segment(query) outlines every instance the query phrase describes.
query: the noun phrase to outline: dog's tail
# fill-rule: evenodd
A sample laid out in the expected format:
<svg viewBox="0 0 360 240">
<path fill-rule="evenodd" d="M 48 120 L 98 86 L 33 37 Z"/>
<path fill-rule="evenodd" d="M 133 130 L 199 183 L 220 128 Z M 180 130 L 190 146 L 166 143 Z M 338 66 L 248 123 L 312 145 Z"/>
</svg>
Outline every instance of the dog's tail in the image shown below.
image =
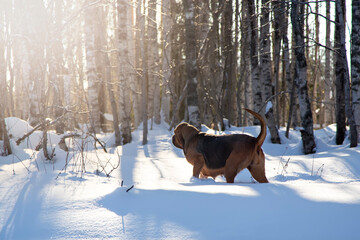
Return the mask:
<svg viewBox="0 0 360 240">
<path fill-rule="evenodd" d="M 249 109 L 245 109 L 245 110 L 253 115 L 260 121 L 261 125 L 261 129 L 260 133 L 257 138 L 257 145 L 261 147 L 266 137 L 266 125 L 265 121 L 261 115 Z"/>
</svg>

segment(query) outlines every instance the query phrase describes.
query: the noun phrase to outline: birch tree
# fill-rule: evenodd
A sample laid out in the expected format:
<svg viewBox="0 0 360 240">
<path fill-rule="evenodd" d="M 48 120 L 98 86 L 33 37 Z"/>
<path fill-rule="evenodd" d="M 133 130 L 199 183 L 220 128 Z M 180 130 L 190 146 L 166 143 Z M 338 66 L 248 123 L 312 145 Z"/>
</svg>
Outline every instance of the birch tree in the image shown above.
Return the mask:
<svg viewBox="0 0 360 240">
<path fill-rule="evenodd" d="M 234 106 L 234 95 L 235 91 L 233 91 L 235 87 L 234 84 L 234 68 L 235 68 L 233 60 L 234 49 L 232 25 L 233 21 L 233 15 L 232 0 L 228 0 L 230 1 L 225 1 L 224 6 L 222 29 L 223 35 L 222 39 L 223 39 L 222 53 L 224 60 L 223 82 L 222 111 L 224 115 L 228 120 L 228 127 L 230 127 L 230 124 L 235 124 L 237 115 L 236 113 L 237 109 Z"/>
<path fill-rule="evenodd" d="M 258 29 L 257 16 L 255 13 L 255 5 L 254 0 L 247 0 L 248 13 L 248 17 L 249 19 L 248 23 L 250 23 L 250 33 L 251 35 L 250 39 L 251 71 L 251 80 L 253 88 L 254 104 L 254 111 L 259 112 L 260 112 L 261 108 L 261 106 L 263 103 L 262 89 L 262 85 L 259 76 L 259 65 L 258 38 Z"/>
<path fill-rule="evenodd" d="M 332 98 L 333 84 L 331 70 L 331 51 L 330 30 L 330 25 L 333 24 L 329 21 L 326 21 L 326 33 L 325 40 L 326 38 L 325 60 L 325 69 L 324 73 L 325 77 L 323 80 L 324 88 L 324 121 L 325 125 L 329 125 L 333 123 L 333 109 Z M 330 1 L 326 1 L 326 18 L 330 20 L 331 18 L 330 14 L 330 10 L 331 6 Z"/>
<path fill-rule="evenodd" d="M 295 79 L 298 91 L 298 97 L 300 108 L 301 121 L 303 129 L 301 132 L 304 152 L 306 154 L 314 153 L 316 145 L 313 133 L 313 121 L 307 86 L 307 69 L 305 53 L 304 32 L 304 8 L 305 2 L 303 1 L 292 0 L 291 11 L 291 17 L 292 27 L 295 43 L 294 49 L 295 53 L 296 60 L 295 73 Z"/>
<path fill-rule="evenodd" d="M 172 22 L 171 15 L 171 0 L 162 1 L 162 77 L 163 75 L 162 81 L 163 85 L 162 98 L 162 102 L 161 107 L 165 122 L 170 123 L 170 81 L 172 65 L 171 60 L 172 59 L 171 54 L 171 49 L 172 45 L 171 40 Z"/>
<path fill-rule="evenodd" d="M 318 91 L 319 81 L 320 76 L 321 64 L 319 49 L 319 46 L 317 43 L 314 48 L 314 54 L 312 68 L 312 79 L 313 85 L 312 98 L 316 101 L 312 101 L 312 109 L 315 122 L 313 123 L 320 123 L 320 128 L 322 125 L 323 120 L 322 122 L 321 116 L 323 107 L 320 104 L 318 107 L 318 101 L 315 100 L 318 99 L 323 99 L 322 96 L 322 91 Z M 319 2 L 317 1 L 316 0 L 315 5 L 315 41 L 318 43 L 319 41 L 319 36 L 320 32 L 319 27 Z M 319 109 L 321 110 L 317 113 L 318 108 Z"/>
<path fill-rule="evenodd" d="M 354 118 L 357 128 L 357 133 L 360 134 L 360 1 L 352 0 L 352 21 L 351 44 L 351 67 L 352 89 L 352 103 Z"/>
<path fill-rule="evenodd" d="M 265 115 L 270 133 L 272 143 L 280 143 L 280 139 L 276 125 L 274 113 L 274 106 L 272 98 L 273 94 L 273 86 L 271 72 L 271 65 L 270 42 L 270 32 L 269 15 L 270 5 L 269 7 L 270 1 L 268 0 L 262 0 L 261 11 L 261 16 L 260 21 L 261 25 L 260 29 L 261 39 L 260 57 L 261 71 L 261 78 L 263 82 L 264 86 L 264 97 L 267 102 L 266 110 L 265 111 Z"/>
<path fill-rule="evenodd" d="M 2 152 L 5 156 L 6 155 L 12 154 L 11 146 L 9 140 L 7 132 L 7 130 L 5 122 L 5 112 L 7 96 L 7 92 L 6 69 L 6 64 L 4 56 L 5 50 L 5 39 L 4 28 L 3 28 L 1 29 L 0 30 L 0 93 L 2 97 L 0 99 L 0 138 L 3 142 L 3 149 L 0 150 L 0 155 Z M 0 26 L 3 25 L 5 12 L 2 5 L 1 7 L 0 5 Z"/>
<path fill-rule="evenodd" d="M 132 104 L 130 104 L 132 107 L 133 123 L 132 121 L 133 125 L 136 129 L 140 125 L 141 119 L 141 115 L 140 102 L 141 94 L 140 85 L 137 79 L 137 69 L 136 67 L 137 63 L 136 56 L 137 52 L 136 45 L 136 37 L 133 30 L 137 27 L 134 24 L 136 21 L 134 14 L 135 7 L 131 4 L 127 4 L 129 15 L 127 19 L 127 23 L 128 27 L 127 26 L 128 38 L 128 51 L 129 63 L 130 63 L 128 76 L 131 93 L 131 98 Z"/>
<path fill-rule="evenodd" d="M 291 75 L 290 53 L 289 48 L 288 30 L 289 14 L 289 3 L 282 2 L 283 8 L 285 12 L 284 23 L 283 36 L 282 34 L 283 42 L 283 81 L 285 81 L 287 86 L 287 88 L 286 88 L 289 93 L 289 106 L 288 117 L 285 136 L 288 138 L 289 134 L 290 127 L 294 121 L 294 119 L 296 116 L 296 111 L 294 111 L 294 107 L 296 100 L 296 84 L 294 80 Z"/>
<path fill-rule="evenodd" d="M 100 133 L 100 113 L 98 97 L 98 87 L 96 67 L 96 60 L 95 37 L 95 28 L 96 21 L 97 7 L 94 3 L 89 3 L 89 6 L 86 7 L 84 15 L 85 20 L 84 27 L 85 39 L 86 61 L 86 76 L 88 88 L 87 91 L 87 99 L 89 111 L 89 117 L 90 131 L 93 133 Z"/>
<path fill-rule="evenodd" d="M 28 36 L 30 40 L 28 47 L 30 51 L 29 52 L 30 60 L 29 64 L 30 68 L 30 82 L 28 91 L 30 99 L 29 122 L 32 125 L 36 125 L 41 122 L 45 115 L 46 96 L 45 95 L 48 87 L 45 83 L 46 62 L 44 53 L 46 44 L 45 40 L 48 38 L 48 34 L 46 30 L 47 24 L 50 20 L 47 15 L 43 0 L 37 0 L 30 3 L 26 1 L 27 8 L 26 9 L 29 13 L 27 21 L 29 21 Z"/>
<path fill-rule="evenodd" d="M 15 83 L 14 75 L 15 61 L 14 52 L 12 51 L 11 53 L 10 49 L 13 50 L 12 47 L 12 41 L 10 41 L 11 37 L 11 26 L 10 28 L 11 23 L 10 18 L 11 20 L 11 10 L 10 10 L 12 6 L 11 2 L 6 1 L 2 3 L 2 8 L 4 12 L 3 19 L 4 26 L 3 31 L 4 29 L 3 36 L 5 43 L 4 41 L 4 46 L 7 50 L 5 56 L 4 63 L 6 64 L 8 72 L 8 84 L 9 88 L 8 95 L 9 93 L 8 110 L 8 114 L 11 116 L 15 116 L 15 112 L 14 87 L 14 81 Z M 14 65 L 12 65 L 10 60 L 12 56 L 13 64 Z"/>
<path fill-rule="evenodd" d="M 4 148 L 0 150 L 0 155 L 2 154 L 6 156 L 12 154 L 12 151 L 10 141 L 7 130 L 4 111 L 5 107 L 3 103 L 1 101 L 0 104 L 0 140 L 4 141 L 3 142 L 2 147 Z M 5 92 L 0 92 L 3 93 Z"/>
<path fill-rule="evenodd" d="M 148 47 L 149 55 L 148 53 L 149 59 L 149 82 L 152 87 L 152 99 L 149 99 L 149 101 L 153 100 L 151 106 L 150 112 L 153 117 L 156 124 L 160 124 L 161 119 L 160 118 L 160 80 L 159 71 L 160 73 L 159 59 L 158 32 L 156 17 L 156 12 L 157 4 L 156 0 L 149 0 L 148 5 L 148 26 L 147 24 L 148 32 Z"/>
<path fill-rule="evenodd" d="M 118 0 L 117 3 L 118 25 L 117 34 L 118 53 L 119 79 L 120 88 L 119 97 L 120 119 L 121 124 L 122 140 L 123 144 L 129 143 L 132 139 L 131 132 L 131 110 L 130 87 L 130 80 L 128 76 L 129 72 L 130 72 L 128 60 L 129 60 L 128 49 L 128 43 L 127 45 L 128 37 L 128 33 L 127 28 L 129 27 L 127 23 L 128 11 L 128 5 L 126 0 Z"/>
<path fill-rule="evenodd" d="M 141 13 L 141 6 L 138 2 L 137 11 L 137 18 L 139 25 L 141 31 L 137 33 L 139 34 L 137 39 L 139 42 L 141 61 L 142 65 L 141 88 L 142 92 L 141 96 L 142 110 L 143 132 L 143 136 L 142 143 L 143 145 L 147 144 L 148 140 L 147 138 L 148 136 L 148 80 L 148 48 L 146 40 L 145 42 L 147 31 L 146 33 L 145 20 L 145 13 Z"/>
<path fill-rule="evenodd" d="M 18 76 L 17 87 L 22 89 L 20 90 L 18 98 L 21 98 L 21 100 L 16 99 L 16 105 L 20 105 L 21 112 L 20 117 L 23 119 L 28 119 L 30 114 L 30 110 L 31 100 L 28 91 L 31 85 L 30 74 L 31 69 L 30 66 L 30 52 L 28 46 L 30 41 L 25 41 L 20 38 L 15 38 L 13 43 L 14 53 L 14 63 L 17 67 Z M 14 8 L 13 17 L 17 19 L 17 21 L 12 23 L 12 32 L 17 36 L 21 36 L 26 39 L 29 39 L 27 30 L 29 26 L 29 22 L 27 20 L 29 13 L 25 12 L 26 5 L 26 1 L 19 1 L 14 4 Z"/>
<path fill-rule="evenodd" d="M 120 146 L 121 144 L 121 134 L 119 126 L 119 121 L 118 108 L 114 92 L 114 87 L 115 83 L 113 81 L 113 75 L 111 66 L 111 62 L 109 58 L 108 51 L 100 51 L 100 57 L 102 57 L 105 69 L 104 74 L 104 79 L 108 93 L 109 98 L 110 102 L 110 105 L 113 117 L 113 126 L 115 138 L 115 146 Z M 100 35 L 102 36 L 101 40 L 102 44 L 101 45 L 105 46 L 106 39 L 104 39 L 106 35 L 107 34 L 104 33 L 108 31 L 107 26 L 103 26 L 105 32 L 104 32 Z M 109 14 L 109 12 L 106 13 Z"/>
<path fill-rule="evenodd" d="M 335 61 L 336 87 L 337 124 L 336 143 L 338 144 L 342 144 L 345 137 L 346 126 L 345 125 L 345 116 L 349 122 L 350 128 L 350 147 L 356 147 L 358 138 L 357 133 L 356 126 L 351 105 L 350 86 L 349 71 L 348 67 L 346 51 L 345 34 L 345 0 L 336 0 L 335 23 L 336 21 L 335 30 L 335 48 L 337 51 L 335 55 L 336 56 Z"/>
<path fill-rule="evenodd" d="M 136 10 L 135 26 L 137 26 L 135 33 L 134 39 L 135 71 L 136 75 L 134 77 L 134 90 L 137 94 L 133 95 L 136 100 L 138 104 L 138 108 L 136 110 L 134 107 L 134 111 L 137 110 L 137 113 L 134 113 L 135 126 L 139 126 L 143 120 L 143 107 L 142 98 L 144 97 L 144 93 L 142 91 L 142 86 L 143 72 L 142 63 L 143 57 L 142 59 L 143 52 L 142 54 L 143 48 L 142 50 L 143 45 L 142 40 L 144 36 L 143 28 L 145 32 L 145 26 L 143 27 L 143 22 L 144 17 L 141 11 L 142 6 L 141 1 L 137 1 L 135 12 Z"/>
<path fill-rule="evenodd" d="M 64 114 L 64 109 L 63 105 L 64 97 L 64 73 L 63 65 L 64 67 L 63 51 L 64 53 L 63 45 L 61 41 L 63 38 L 62 34 L 63 8 L 63 1 L 59 1 L 53 2 L 48 7 L 53 12 L 51 28 L 50 33 L 50 40 L 51 38 L 49 49 L 48 48 L 50 61 L 48 61 L 49 69 L 49 75 L 50 83 L 53 94 L 52 101 L 54 105 L 54 115 L 55 119 L 58 118 Z M 63 134 L 64 132 L 65 125 L 63 120 L 59 120 L 56 124 L 55 129 L 58 134 Z"/>
<path fill-rule="evenodd" d="M 197 61 L 198 61 L 198 70 L 199 68 L 198 76 L 199 88 L 203 90 L 199 92 L 199 100 L 200 98 L 199 110 L 201 114 L 201 122 L 209 127 L 212 123 L 211 105 L 210 98 L 208 93 L 210 89 L 207 87 L 210 81 L 209 53 L 209 45 L 208 44 L 210 39 L 208 37 L 211 28 L 210 15 L 210 10 L 209 1 L 196 1 L 196 13 L 197 17 L 196 28 L 196 37 L 200 40 L 197 43 L 197 48 L 199 53 Z"/>
<path fill-rule="evenodd" d="M 112 78 L 110 61 L 107 53 L 103 53 L 104 60 L 105 64 L 105 80 L 108 93 L 110 101 L 110 104 L 113 116 L 113 126 L 115 138 L 115 146 L 120 146 L 121 144 L 121 133 L 119 127 L 119 119 L 118 114 L 116 101 L 113 90 L 113 85 Z"/>
<path fill-rule="evenodd" d="M 339 70 L 343 70 L 342 67 L 342 62 L 341 64 L 342 59 L 337 56 L 339 55 L 335 53 L 334 56 L 335 81 L 335 98 L 336 108 L 335 106 L 336 114 L 335 112 L 336 118 L 336 144 L 340 145 L 344 142 L 346 132 L 345 101 L 345 95 L 343 74 Z M 334 48 L 340 51 L 340 34 L 339 29 L 340 25 L 336 24 L 335 27 L 334 39 L 335 43 L 334 44 Z M 336 23 L 339 23 L 339 14 L 335 14 L 335 19 Z M 336 12 L 338 7 L 336 2 Z"/>
<path fill-rule="evenodd" d="M 220 85 L 223 81 L 222 66 L 221 62 L 220 43 L 220 33 L 219 35 L 220 27 L 220 17 L 223 11 L 224 6 L 224 2 L 211 1 L 211 17 L 213 21 L 209 34 L 208 38 L 209 42 L 208 55 L 209 69 L 209 86 L 207 90 L 210 96 L 210 100 L 212 107 L 211 112 L 212 110 L 213 122 L 217 129 L 218 124 L 219 122 L 221 130 L 225 129 L 222 110 L 220 104 L 221 94 L 221 90 Z"/>
<path fill-rule="evenodd" d="M 219 32 L 220 18 L 221 13 L 222 15 L 223 3 L 215 1 L 211 1 L 210 6 L 211 11 L 210 18 L 212 19 L 212 23 L 205 39 L 203 40 L 204 44 L 200 49 L 199 64 L 201 67 L 200 74 L 205 74 L 205 76 L 202 76 L 202 81 L 204 81 L 202 88 L 205 92 L 204 94 L 208 107 L 204 106 L 203 111 L 207 111 L 203 114 L 208 116 L 210 124 L 214 124 L 215 128 L 218 128 L 218 122 L 223 130 L 224 126 L 222 112 L 221 108 L 219 104 L 221 96 L 221 89 L 219 86 L 223 80 L 223 76 L 221 67 L 220 40 Z M 209 123 L 205 121 L 206 125 Z"/>
<path fill-rule="evenodd" d="M 97 75 L 98 93 L 99 110 L 100 118 L 100 128 L 102 132 L 106 132 L 107 130 L 105 115 L 107 108 L 107 97 L 106 84 L 104 80 L 105 72 L 105 66 L 103 54 L 104 50 L 106 31 L 106 24 L 104 16 L 104 9 L 101 5 L 97 9 L 97 15 L 93 17 L 96 18 L 95 23 L 95 48 L 96 70 Z"/>
<path fill-rule="evenodd" d="M 273 70 L 275 90 L 275 107 L 274 111 L 276 119 L 277 125 L 278 126 L 279 126 L 280 116 L 280 104 L 278 95 L 277 95 L 280 91 L 280 61 L 281 51 L 282 33 L 285 26 L 283 24 L 284 20 L 284 10 L 282 7 L 282 3 L 278 0 L 274 0 L 276 1 L 272 1 L 272 6 L 274 18 L 273 25 L 274 30 L 273 37 Z"/>
<path fill-rule="evenodd" d="M 231 93 L 230 100 L 230 110 L 232 114 L 230 120 L 231 120 L 230 124 L 235 126 L 239 126 L 241 118 L 239 119 L 240 114 L 241 110 L 238 105 L 237 103 L 238 95 L 236 90 L 238 83 L 238 78 L 239 64 L 237 60 L 238 58 L 239 49 L 239 45 L 240 21 L 240 2 L 239 0 L 235 0 L 234 6 L 235 6 L 234 12 L 235 16 L 234 20 L 235 24 L 234 25 L 233 36 L 232 52 L 231 69 L 232 73 L 231 74 L 232 78 L 231 79 L 231 85 L 233 90 L 229 93 Z"/>
<path fill-rule="evenodd" d="M 242 6 L 241 17 L 243 20 L 240 25 L 241 36 L 240 71 L 237 89 L 238 103 L 238 108 L 241 109 L 242 104 L 245 108 L 254 109 L 258 109 L 257 112 L 260 111 L 261 102 L 258 97 L 262 95 L 262 89 L 257 89 L 260 85 L 258 77 L 256 80 L 257 72 L 253 65 L 255 60 L 258 61 L 258 49 L 254 48 L 258 46 L 256 41 L 254 46 L 252 41 L 255 37 L 257 42 L 257 34 L 258 30 L 254 30 L 256 33 L 256 38 L 251 29 L 254 25 L 250 22 L 254 21 L 257 22 L 257 16 L 254 14 L 252 14 L 251 5 L 248 1 L 243 1 Z M 239 119 L 243 125 L 248 125 L 252 123 L 254 118 L 244 110 L 244 117 L 239 113 Z"/>
<path fill-rule="evenodd" d="M 200 121 L 200 116 L 198 104 L 197 85 L 197 76 L 198 72 L 197 65 L 196 46 L 195 29 L 194 3 L 193 0 L 184 0 L 183 3 L 184 12 L 185 20 L 185 42 L 186 40 L 185 55 L 186 56 L 185 65 L 188 85 L 187 86 L 187 106 L 189 117 L 189 123 L 200 129 L 201 126 Z"/>
</svg>

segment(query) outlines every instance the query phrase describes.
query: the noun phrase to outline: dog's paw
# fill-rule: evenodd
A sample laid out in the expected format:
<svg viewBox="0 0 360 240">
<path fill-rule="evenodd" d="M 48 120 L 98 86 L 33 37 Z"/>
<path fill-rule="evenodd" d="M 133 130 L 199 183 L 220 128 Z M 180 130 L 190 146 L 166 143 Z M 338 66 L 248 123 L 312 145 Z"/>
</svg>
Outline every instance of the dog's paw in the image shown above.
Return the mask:
<svg viewBox="0 0 360 240">
<path fill-rule="evenodd" d="M 189 181 L 193 183 L 198 183 L 202 181 L 197 177 L 192 176 Z"/>
<path fill-rule="evenodd" d="M 198 178 L 193 176 L 190 178 L 190 182 L 193 183 L 204 183 L 215 182 L 214 179 L 210 178 Z"/>
</svg>

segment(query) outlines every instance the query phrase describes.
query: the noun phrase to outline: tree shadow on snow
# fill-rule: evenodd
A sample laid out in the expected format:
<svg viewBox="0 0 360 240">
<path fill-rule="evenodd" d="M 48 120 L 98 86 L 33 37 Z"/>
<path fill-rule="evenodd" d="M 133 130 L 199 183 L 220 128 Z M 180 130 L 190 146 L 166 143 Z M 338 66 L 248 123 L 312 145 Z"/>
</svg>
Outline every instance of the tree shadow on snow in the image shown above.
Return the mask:
<svg viewBox="0 0 360 240">
<path fill-rule="evenodd" d="M 40 190 L 44 187 L 45 181 L 40 183 L 36 181 L 39 172 L 32 172 L 30 177 L 27 181 L 23 186 L 19 193 L 16 201 L 14 206 L 8 218 L 0 231 L 0 239 L 24 239 L 29 238 L 30 235 L 32 239 L 45 239 L 49 238 L 46 230 L 48 226 L 42 224 L 39 214 L 41 208 L 41 204 L 33 204 L 39 202 L 41 198 Z M 37 231 L 33 232 L 35 228 Z M 45 231 L 41 231 L 42 228 Z"/>
<path fill-rule="evenodd" d="M 126 188 L 119 188 L 98 201 L 99 205 L 122 217 L 122 223 L 118 226 L 125 235 L 135 233 L 143 239 L 154 238 L 171 238 L 220 239 L 238 239 L 242 237 L 246 239 L 272 239 L 285 237 L 291 239 L 307 239 L 317 235 L 325 239 L 353 239 L 357 234 L 357 218 L 360 214 L 360 205 L 310 201 L 301 197 L 293 190 L 282 185 L 266 184 L 248 184 L 242 188 L 251 188 L 256 194 L 246 195 L 218 193 L 207 193 L 191 191 L 161 190 L 148 190 L 136 189 L 126 192 Z M 181 237 L 177 235 L 186 233 L 190 235 Z M 224 187 L 222 183 L 215 187 Z"/>
</svg>

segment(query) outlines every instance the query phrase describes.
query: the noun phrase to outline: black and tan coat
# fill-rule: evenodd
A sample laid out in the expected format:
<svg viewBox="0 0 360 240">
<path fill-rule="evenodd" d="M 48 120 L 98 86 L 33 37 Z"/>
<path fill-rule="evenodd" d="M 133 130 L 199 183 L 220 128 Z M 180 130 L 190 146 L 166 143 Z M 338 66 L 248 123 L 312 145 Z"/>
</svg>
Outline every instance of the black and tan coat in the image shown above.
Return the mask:
<svg viewBox="0 0 360 240">
<path fill-rule="evenodd" d="M 236 175 L 245 168 L 249 170 L 255 180 L 261 183 L 267 183 L 268 181 L 265 175 L 265 156 L 262 149 L 262 145 L 266 136 L 266 125 L 264 119 L 257 113 L 248 109 L 244 109 L 259 119 L 261 126 L 261 132 L 257 138 L 244 134 L 218 135 L 214 135 L 201 132 L 193 126 L 187 123 L 180 123 L 175 129 L 172 141 L 175 146 L 183 150 L 186 158 L 189 163 L 193 165 L 193 176 L 199 178 L 211 177 L 214 178 L 219 175 L 224 175 L 228 183 L 233 183 Z"/>
</svg>

